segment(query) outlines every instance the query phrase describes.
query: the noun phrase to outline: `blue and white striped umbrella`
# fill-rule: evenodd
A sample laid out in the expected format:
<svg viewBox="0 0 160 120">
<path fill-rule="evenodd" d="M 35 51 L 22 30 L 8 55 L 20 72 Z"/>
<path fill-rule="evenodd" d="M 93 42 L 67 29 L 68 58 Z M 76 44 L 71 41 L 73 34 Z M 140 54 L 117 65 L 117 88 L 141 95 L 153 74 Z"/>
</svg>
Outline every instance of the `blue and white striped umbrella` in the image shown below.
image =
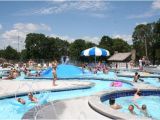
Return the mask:
<svg viewBox="0 0 160 120">
<path fill-rule="evenodd" d="M 109 51 L 102 48 L 94 47 L 87 49 L 82 51 L 81 54 L 81 56 L 109 56 L 110 55 Z"/>
</svg>

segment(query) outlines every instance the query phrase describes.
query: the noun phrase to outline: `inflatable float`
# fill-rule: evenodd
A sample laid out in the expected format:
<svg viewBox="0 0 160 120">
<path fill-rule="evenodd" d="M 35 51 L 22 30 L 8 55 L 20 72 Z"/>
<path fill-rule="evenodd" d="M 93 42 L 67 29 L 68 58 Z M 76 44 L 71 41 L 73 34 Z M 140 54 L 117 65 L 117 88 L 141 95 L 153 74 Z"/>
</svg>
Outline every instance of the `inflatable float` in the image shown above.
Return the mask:
<svg viewBox="0 0 160 120">
<path fill-rule="evenodd" d="M 111 84 L 112 87 L 121 87 L 122 86 L 122 82 L 118 81 L 113 81 Z"/>
</svg>

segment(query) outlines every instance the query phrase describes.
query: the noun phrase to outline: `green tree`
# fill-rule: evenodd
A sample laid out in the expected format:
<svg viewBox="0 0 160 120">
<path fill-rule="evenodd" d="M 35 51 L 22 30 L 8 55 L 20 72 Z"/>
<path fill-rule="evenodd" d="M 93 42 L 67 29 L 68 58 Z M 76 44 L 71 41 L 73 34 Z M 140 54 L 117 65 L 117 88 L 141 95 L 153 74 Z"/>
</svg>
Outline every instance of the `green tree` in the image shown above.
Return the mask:
<svg viewBox="0 0 160 120">
<path fill-rule="evenodd" d="M 26 43 L 25 47 L 26 47 L 28 57 L 34 59 L 42 59 L 44 58 L 44 54 L 48 53 L 47 52 L 46 49 L 47 51 L 46 47 L 47 48 L 46 44 L 47 42 L 46 43 L 47 40 L 45 36 L 46 35 L 34 33 L 29 33 L 31 34 L 27 34 L 25 42 Z"/>
<path fill-rule="evenodd" d="M 146 29 L 145 25 L 141 24 L 137 26 L 136 26 L 132 36 L 133 40 L 133 47 L 136 49 L 137 53 L 136 51 L 137 54 L 138 59 L 139 58 L 145 55 L 145 33 L 146 35 L 145 30 Z"/>
<path fill-rule="evenodd" d="M 113 39 L 108 36 L 103 36 L 100 41 L 99 43 L 99 47 L 103 48 L 109 51 L 111 55 L 112 54 L 114 53 L 113 46 Z"/>
<path fill-rule="evenodd" d="M 110 52 L 111 55 L 114 54 L 114 51 L 123 52 L 127 52 L 131 50 L 131 48 L 129 44 L 122 39 L 121 38 L 117 38 L 113 39 L 108 36 L 103 36 L 100 41 L 99 43 L 99 47 L 106 49 Z"/>
<path fill-rule="evenodd" d="M 68 53 L 68 48 L 70 44 L 66 41 L 65 40 L 61 40 L 60 38 L 47 37 L 43 34 L 31 33 L 29 34 L 28 34 L 25 41 L 26 45 L 25 44 L 26 50 L 27 58 L 38 59 L 42 59 L 51 60 L 55 59 L 59 60 L 62 55 L 67 55 Z"/>
<path fill-rule="evenodd" d="M 21 51 L 20 56 L 21 61 L 25 61 L 29 59 L 27 55 L 27 50 L 25 49 Z"/>
<path fill-rule="evenodd" d="M 63 40 L 61 40 L 61 39 L 57 37 L 56 39 L 55 37 L 55 49 L 56 47 L 55 54 L 56 58 L 57 58 L 61 59 L 59 58 L 64 55 L 68 55 L 69 49 L 69 45 L 70 45 L 67 41 Z"/>
<path fill-rule="evenodd" d="M 79 60 L 80 59 L 80 55 L 81 51 L 85 50 L 86 49 L 85 44 L 85 40 L 79 39 L 76 40 L 72 43 L 71 44 L 69 49 L 70 57 L 74 59 L 75 60 Z"/>
<path fill-rule="evenodd" d="M 4 58 L 4 50 L 0 50 L 0 58 Z"/>
<path fill-rule="evenodd" d="M 76 40 L 72 43 L 71 44 L 69 48 L 70 57 L 74 59 L 74 60 L 78 60 L 79 61 L 81 57 L 80 55 L 83 50 L 96 46 L 94 45 L 97 45 L 91 42 L 85 42 L 87 41 L 80 39 L 78 39 Z"/>
<path fill-rule="evenodd" d="M 14 49 L 10 46 L 7 46 L 7 47 L 4 52 L 4 58 L 8 60 L 18 60 L 19 58 L 19 53 Z"/>
<path fill-rule="evenodd" d="M 136 51 L 138 58 L 139 58 L 143 56 L 147 56 L 151 61 L 152 59 L 153 64 L 154 64 L 156 59 L 159 59 L 160 54 L 157 54 L 159 50 L 160 46 L 160 20 L 156 21 L 158 22 L 149 23 L 145 25 L 141 24 L 141 25 L 136 26 L 132 36 L 133 38 L 133 47 L 136 49 L 137 53 Z"/>
<path fill-rule="evenodd" d="M 125 41 L 124 40 L 119 38 L 115 38 L 114 40 L 113 38 L 113 44 L 112 48 L 114 51 L 123 52 L 127 52 L 131 51 L 131 48 L 129 44 Z"/>
<path fill-rule="evenodd" d="M 156 23 L 152 23 L 151 27 L 151 31 L 153 35 L 151 36 L 153 36 L 151 40 L 153 41 L 150 43 L 151 48 L 152 52 L 151 50 L 152 54 L 153 64 L 155 64 L 156 59 L 158 61 L 160 61 L 160 18 Z M 158 63 L 159 65 L 160 62 Z"/>
</svg>

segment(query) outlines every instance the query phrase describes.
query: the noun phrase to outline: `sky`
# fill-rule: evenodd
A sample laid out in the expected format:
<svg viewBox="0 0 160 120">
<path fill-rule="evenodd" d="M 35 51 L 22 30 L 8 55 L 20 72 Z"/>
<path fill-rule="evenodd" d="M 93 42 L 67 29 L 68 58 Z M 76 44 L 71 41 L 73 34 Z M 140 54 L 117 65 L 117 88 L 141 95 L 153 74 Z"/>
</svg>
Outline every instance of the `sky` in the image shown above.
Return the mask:
<svg viewBox="0 0 160 120">
<path fill-rule="evenodd" d="M 26 34 L 31 33 L 42 33 L 47 36 L 54 37 L 58 37 L 67 41 L 72 42 L 76 39 L 80 38 L 89 41 L 91 41 L 98 44 L 100 40 L 103 35 L 107 35 L 113 38 L 117 38 L 118 37 L 123 39 L 132 45 L 132 34 L 136 25 L 149 23 L 157 21 L 160 17 L 160 0 L 150 1 L 99 1 L 101 0 L 93 1 L 81 1 L 83 0 L 75 1 L 70 1 L 60 0 L 58 1 L 0 1 L 0 49 L 4 49 L 6 46 L 10 45 L 18 50 L 18 42 L 19 44 L 19 50 L 24 49 L 24 43 L 26 36 Z"/>
</svg>

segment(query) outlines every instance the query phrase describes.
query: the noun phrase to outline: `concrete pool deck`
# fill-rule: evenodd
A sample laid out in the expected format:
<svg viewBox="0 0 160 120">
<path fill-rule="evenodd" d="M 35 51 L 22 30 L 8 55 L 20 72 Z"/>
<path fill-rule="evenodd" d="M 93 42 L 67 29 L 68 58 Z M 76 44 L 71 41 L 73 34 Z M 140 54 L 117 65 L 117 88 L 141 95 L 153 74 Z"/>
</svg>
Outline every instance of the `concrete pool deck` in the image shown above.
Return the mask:
<svg viewBox="0 0 160 120">
<path fill-rule="evenodd" d="M 35 111 L 35 108 L 31 109 L 28 113 L 24 115 L 22 119 L 32 119 L 32 115 L 34 116 L 34 119 L 39 120 L 45 119 L 67 120 L 112 120 L 102 115 L 91 109 L 89 105 L 88 104 L 88 98 L 90 97 L 80 97 L 78 98 L 70 99 L 54 101 L 47 104 L 39 108 L 37 106 L 36 110 L 38 111 Z M 35 112 L 34 115 L 33 114 L 33 112 Z M 30 117 L 29 115 L 30 113 Z M 38 109 L 40 110 L 37 110 Z"/>
<path fill-rule="evenodd" d="M 89 82 L 85 81 L 73 80 L 57 80 L 56 82 L 57 86 L 52 86 L 52 81 L 42 80 L 29 80 L 25 81 L 9 80 L 1 80 L 0 78 L 0 96 L 1 98 L 15 95 L 15 94 L 17 95 L 26 93 L 30 92 L 41 91 L 45 90 L 54 91 L 67 90 L 71 89 L 86 88 L 90 87 L 94 85 L 94 83 Z"/>
</svg>

